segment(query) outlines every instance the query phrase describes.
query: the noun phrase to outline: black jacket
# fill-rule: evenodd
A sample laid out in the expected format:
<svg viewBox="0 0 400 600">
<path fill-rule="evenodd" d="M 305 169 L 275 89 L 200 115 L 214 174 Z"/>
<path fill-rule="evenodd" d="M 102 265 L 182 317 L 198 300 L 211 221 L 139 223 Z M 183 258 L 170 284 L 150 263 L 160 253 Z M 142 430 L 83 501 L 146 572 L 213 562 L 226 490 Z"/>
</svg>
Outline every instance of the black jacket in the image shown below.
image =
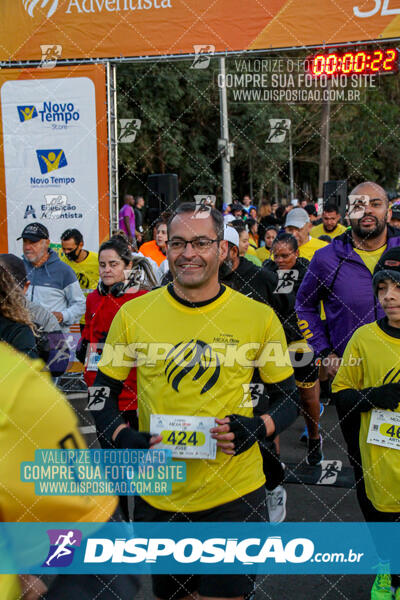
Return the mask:
<svg viewBox="0 0 400 600">
<path fill-rule="evenodd" d="M 233 271 L 222 279 L 221 282 L 230 287 L 255 300 L 269 305 L 279 314 L 282 309 L 282 298 L 279 297 L 280 295 L 274 293 L 278 283 L 278 278 L 277 274 L 263 269 L 255 265 L 244 257 L 240 257 L 240 261 L 237 269 Z"/>
<path fill-rule="evenodd" d="M 296 270 L 298 273 L 297 279 L 289 278 L 286 284 L 288 286 L 286 289 L 290 289 L 289 293 L 285 293 L 285 286 L 284 281 L 278 279 L 278 266 L 274 261 L 270 260 L 264 261 L 262 269 L 267 273 L 274 274 L 277 279 L 277 286 L 274 291 L 276 295 L 280 296 L 280 310 L 278 314 L 283 326 L 288 343 L 303 339 L 303 336 L 298 326 L 298 320 L 295 308 L 295 301 L 298 290 L 307 270 L 309 262 L 306 258 L 299 257 L 296 262 L 292 270 Z"/>
<path fill-rule="evenodd" d="M 38 358 L 36 347 L 36 342 L 34 334 L 29 326 L 11 320 L 1 315 L 0 316 L 0 340 L 7 343 L 31 358 Z"/>
</svg>

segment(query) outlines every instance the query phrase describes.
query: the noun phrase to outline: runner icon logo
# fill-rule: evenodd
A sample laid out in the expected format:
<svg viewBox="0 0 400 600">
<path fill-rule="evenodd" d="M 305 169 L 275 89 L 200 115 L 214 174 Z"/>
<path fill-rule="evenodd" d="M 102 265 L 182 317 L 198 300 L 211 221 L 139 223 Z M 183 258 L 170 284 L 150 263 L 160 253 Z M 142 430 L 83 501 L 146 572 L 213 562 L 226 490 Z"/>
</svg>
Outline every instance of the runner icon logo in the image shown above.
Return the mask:
<svg viewBox="0 0 400 600">
<path fill-rule="evenodd" d="M 271 129 L 266 143 L 284 143 L 287 134 L 290 129 L 291 123 L 291 119 L 269 119 L 270 127 Z"/>
<path fill-rule="evenodd" d="M 95 386 L 88 388 L 89 396 L 88 404 L 85 410 L 98 411 L 103 409 L 108 398 L 110 394 L 110 388 L 106 386 L 100 388 Z M 94 354 L 95 357 L 94 362 L 97 363 L 101 356 L 100 354 Z"/>
<path fill-rule="evenodd" d="M 298 279 L 299 273 L 297 269 L 293 269 L 289 270 L 277 270 L 278 279 L 278 283 L 274 293 L 281 293 L 288 294 L 292 293 L 295 283 Z"/>
<path fill-rule="evenodd" d="M 264 392 L 264 384 L 258 383 L 252 383 L 248 384 L 242 384 L 243 392 L 243 397 L 242 401 L 239 406 L 249 408 L 253 408 L 257 406 Z"/>
<path fill-rule="evenodd" d="M 137 134 L 141 127 L 141 119 L 123 119 L 119 119 L 120 127 L 120 131 L 118 141 L 120 143 L 132 143 L 136 138 Z"/>
<path fill-rule="evenodd" d="M 192 47 L 194 48 L 195 56 L 193 62 L 190 67 L 192 69 L 205 69 L 209 66 L 211 58 L 214 54 L 215 50 L 215 46 L 211 44 L 206 44 L 196 45 L 196 44 Z"/>
<path fill-rule="evenodd" d="M 42 567 L 66 567 L 72 564 L 75 548 L 81 546 L 82 534 L 80 530 L 55 529 L 57 530 L 47 530 L 50 542 L 50 549 Z"/>
</svg>

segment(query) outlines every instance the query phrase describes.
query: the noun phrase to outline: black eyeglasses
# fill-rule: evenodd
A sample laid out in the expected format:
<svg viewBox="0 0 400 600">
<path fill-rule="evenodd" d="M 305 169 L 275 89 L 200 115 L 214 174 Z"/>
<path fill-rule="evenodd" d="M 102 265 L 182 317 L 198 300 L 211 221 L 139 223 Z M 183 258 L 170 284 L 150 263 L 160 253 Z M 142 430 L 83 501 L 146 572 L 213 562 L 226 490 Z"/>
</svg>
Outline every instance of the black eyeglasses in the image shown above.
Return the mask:
<svg viewBox="0 0 400 600">
<path fill-rule="evenodd" d="M 197 252 L 201 253 L 206 251 L 210 248 L 213 243 L 217 243 L 221 241 L 219 238 L 214 239 L 204 238 L 199 237 L 192 240 L 175 239 L 167 241 L 168 248 L 173 251 L 185 251 L 187 244 L 191 244 L 192 248 Z"/>
</svg>

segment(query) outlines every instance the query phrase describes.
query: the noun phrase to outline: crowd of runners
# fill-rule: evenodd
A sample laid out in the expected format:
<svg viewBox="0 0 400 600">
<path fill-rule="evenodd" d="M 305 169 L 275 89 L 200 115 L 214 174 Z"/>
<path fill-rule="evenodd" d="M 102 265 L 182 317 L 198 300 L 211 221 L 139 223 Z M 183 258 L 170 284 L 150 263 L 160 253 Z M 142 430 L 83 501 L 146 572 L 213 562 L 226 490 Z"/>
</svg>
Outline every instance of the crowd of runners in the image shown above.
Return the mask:
<svg viewBox="0 0 400 600">
<path fill-rule="evenodd" d="M 220 210 L 208 204 L 181 203 L 174 212 L 164 213 L 146 227 L 144 199 L 125 196 L 119 217 L 119 227 L 95 252 L 85 248 L 84 232 L 68 228 L 57 241 L 43 223 L 29 223 L 21 232 L 21 255 L 0 254 L 0 341 L 0 380 L 9 398 L 0 411 L 0 443 L 7 460 L 0 461 L 0 521 L 88 521 L 129 520 L 149 522 L 282 522 L 286 515 L 285 463 L 281 458 L 279 436 L 299 418 L 304 419 L 304 460 L 311 470 L 319 467 L 325 458 L 320 423 L 325 404 L 334 403 L 355 476 L 357 499 L 366 522 L 392 522 L 400 520 L 400 456 L 396 440 L 400 435 L 395 414 L 400 410 L 400 205 L 375 182 L 362 182 L 352 191 L 344 215 L 334 201 L 326 201 L 319 215 L 315 204 L 304 201 L 285 205 L 263 201 L 256 207 L 249 196 Z M 186 482 L 173 484 L 171 495 L 135 497 L 134 510 L 127 498 L 31 497 L 17 477 L 21 460 L 32 460 L 35 448 L 58 448 L 68 438 L 76 448 L 85 448 L 74 414 L 55 385 L 70 366 L 79 360 L 91 407 L 99 445 L 105 449 L 145 449 L 178 445 L 179 422 L 189 421 L 192 435 L 181 437 L 179 458 L 186 461 Z M 133 598 L 138 585 L 135 576 L 57 577 L 47 591 L 39 577 L 0 577 L 3 599 L 71 598 L 74 593 L 93 599 L 99 586 L 109 585 L 110 597 Z M 161 600 L 226 598 L 240 600 L 254 598 L 254 575 L 153 575 L 153 594 Z M 384 547 L 379 547 L 380 565 L 371 593 L 371 600 L 400 599 L 400 577 L 391 571 Z M 72 325 L 80 328 L 80 342 L 72 349 L 68 334 Z M 205 417 L 212 420 L 200 452 L 199 432 Z"/>
</svg>

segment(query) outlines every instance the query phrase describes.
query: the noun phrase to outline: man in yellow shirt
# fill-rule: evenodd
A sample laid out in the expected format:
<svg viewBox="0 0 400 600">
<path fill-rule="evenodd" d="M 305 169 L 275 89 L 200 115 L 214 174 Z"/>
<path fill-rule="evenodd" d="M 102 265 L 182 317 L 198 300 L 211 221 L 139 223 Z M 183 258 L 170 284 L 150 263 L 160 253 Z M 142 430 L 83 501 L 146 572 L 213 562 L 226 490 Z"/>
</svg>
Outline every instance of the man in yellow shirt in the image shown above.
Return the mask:
<svg viewBox="0 0 400 600">
<path fill-rule="evenodd" d="M 78 229 L 67 229 L 61 236 L 62 253 L 60 258 L 73 269 L 75 273 L 82 291 L 86 298 L 92 291 L 96 289 L 99 279 L 98 254 L 84 249 L 84 242 L 82 234 Z M 85 316 L 83 315 L 80 322 L 82 331 L 85 321 Z"/>
<path fill-rule="evenodd" d="M 22 461 L 35 461 L 35 451 L 39 449 L 87 449 L 78 429 L 76 417 L 65 399 L 52 383 L 48 374 L 43 371 L 43 364 L 40 360 L 32 361 L 6 344 L 0 342 L 0 522 L 71 522 L 82 523 L 100 523 L 112 520 L 121 520 L 116 513 L 117 499 L 111 496 L 48 496 L 35 494 L 34 483 L 21 482 L 20 471 Z M 56 600 L 76 597 L 87 600 L 102 596 L 103 589 L 108 589 L 111 597 L 133 600 L 138 581 L 133 576 L 97 575 L 68 575 L 56 577 L 46 595 L 46 600 Z M 47 587 L 39 579 L 33 576 L 0 575 L 0 600 L 37 600 Z M 8 552 L 8 548 L 1 547 L 2 551 Z M 0 547 L 5 542 L 1 538 Z"/>
<path fill-rule="evenodd" d="M 315 252 L 321 248 L 326 247 L 328 243 L 311 237 L 310 232 L 312 225 L 308 213 L 302 208 L 295 207 L 287 215 L 284 226 L 286 233 L 289 233 L 296 238 L 299 246 L 299 256 L 305 258 L 310 261 L 314 255 Z"/>
<path fill-rule="evenodd" d="M 74 270 L 81 288 L 83 292 L 87 294 L 96 289 L 99 279 L 98 256 L 96 252 L 89 251 L 84 249 L 84 242 L 82 234 L 78 229 L 67 229 L 61 236 L 62 253 L 61 260 L 70 266 Z"/>
<path fill-rule="evenodd" d="M 111 326 L 95 383 L 100 390 L 107 387 L 109 391 L 102 410 L 92 412 L 102 445 L 112 444 L 119 448 L 137 447 L 140 442 L 146 447 L 151 432 L 177 456 L 186 461 L 186 483 L 172 484 L 172 495 L 136 498 L 134 520 L 159 522 L 174 521 L 262 521 L 266 519 L 264 477 L 259 443 L 272 439 L 293 422 L 297 415 L 297 407 L 294 402 L 295 385 L 282 326 L 272 309 L 220 284 L 218 278 L 219 266 L 227 257 L 228 243 L 224 238 L 223 218 L 220 212 L 206 207 L 199 209 L 195 204 L 185 203 L 180 205 L 168 224 L 167 256 L 174 282 L 125 304 L 117 314 Z M 153 575 L 153 590 L 156 598 L 163 600 L 196 598 L 203 600 L 214 598 L 242 600 L 254 590 L 254 577 L 234 574 L 228 576 L 214 575 L 179 576 Z M 124 381 L 135 364 L 137 369 L 139 433 L 127 427 L 117 409 L 117 398 Z M 265 390 L 261 402 L 271 401 L 258 416 L 254 416 L 252 404 L 246 400 L 255 367 L 258 368 Z M 251 321 L 243 320 L 243 314 L 252 314 Z"/>
<path fill-rule="evenodd" d="M 346 229 L 346 227 L 340 223 L 340 214 L 337 205 L 333 204 L 326 204 L 323 209 L 322 218 L 322 224 L 312 227 L 310 234 L 312 238 L 318 238 L 322 235 L 328 235 L 332 239 L 343 233 Z"/>
</svg>

